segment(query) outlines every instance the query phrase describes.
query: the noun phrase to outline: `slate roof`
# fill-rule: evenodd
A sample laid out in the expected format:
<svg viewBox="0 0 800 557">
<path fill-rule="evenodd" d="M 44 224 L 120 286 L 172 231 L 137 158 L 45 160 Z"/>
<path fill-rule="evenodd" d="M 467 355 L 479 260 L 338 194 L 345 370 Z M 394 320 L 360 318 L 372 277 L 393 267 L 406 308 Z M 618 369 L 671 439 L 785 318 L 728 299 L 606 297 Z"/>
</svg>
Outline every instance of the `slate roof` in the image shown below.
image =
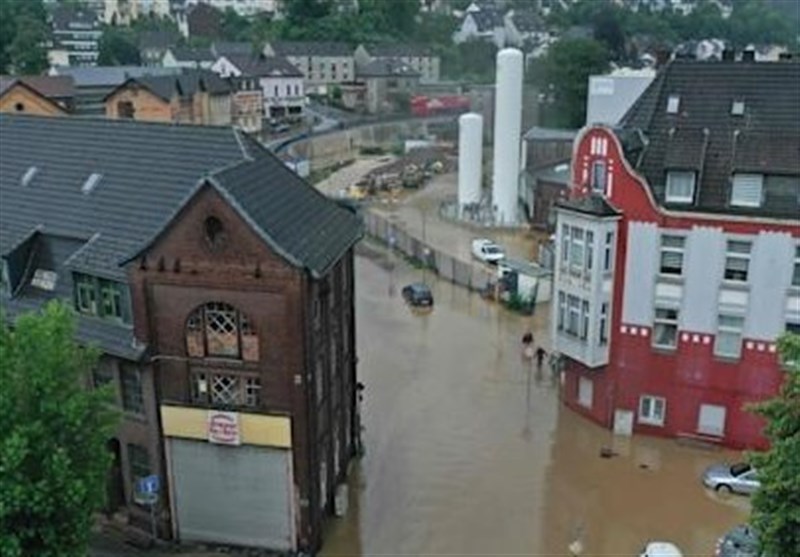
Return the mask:
<svg viewBox="0 0 800 557">
<path fill-rule="evenodd" d="M 203 62 L 212 62 L 216 60 L 216 58 L 209 48 L 197 48 L 175 47 L 169 49 L 175 59 L 184 62 L 194 62 L 198 63 Z"/>
<path fill-rule="evenodd" d="M 231 88 L 229 83 L 213 72 L 198 70 L 189 70 L 177 75 L 147 76 L 130 79 L 109 93 L 106 98 L 114 94 L 120 89 L 135 83 L 148 90 L 159 97 L 168 102 L 176 95 L 183 96 L 192 96 L 200 91 L 206 91 L 212 95 L 230 94 Z"/>
<path fill-rule="evenodd" d="M 492 9 L 487 9 L 476 12 L 468 12 L 465 17 L 471 17 L 474 21 L 479 32 L 488 32 L 492 31 L 496 28 L 504 27 L 504 20 L 503 15 L 500 11 Z"/>
<path fill-rule="evenodd" d="M 374 58 L 395 58 L 418 57 L 429 57 L 434 56 L 433 52 L 428 46 L 419 44 L 407 43 L 377 43 L 364 46 L 370 56 Z"/>
<path fill-rule="evenodd" d="M 270 57 L 246 55 L 225 55 L 225 57 L 243 73 L 248 76 L 267 77 L 265 76 L 282 77 L 294 77 L 303 78 L 302 72 L 284 58 L 279 56 Z"/>
<path fill-rule="evenodd" d="M 800 212 L 800 65 L 797 61 L 765 62 L 710 62 L 675 60 L 665 67 L 623 118 L 616 133 L 623 143 L 628 160 L 647 180 L 656 200 L 665 206 L 665 183 L 668 169 L 697 171 L 696 198 L 694 204 L 674 206 L 683 210 L 796 218 Z M 730 207 L 731 174 L 738 172 L 760 172 L 766 175 L 764 203 L 758 208 Z M 667 114 L 666 108 L 669 95 L 679 95 L 678 114 Z M 744 100 L 744 115 L 732 115 L 733 100 Z M 770 178 L 777 175 L 784 176 L 779 179 Z"/>
<path fill-rule="evenodd" d="M 539 16 L 534 12 L 530 10 L 523 10 L 517 11 L 515 10 L 512 14 L 511 18 L 517 30 L 522 33 L 528 33 L 545 29 L 544 24 Z"/>
<path fill-rule="evenodd" d="M 278 56 L 309 56 L 332 57 L 352 57 L 354 52 L 352 47 L 346 43 L 338 42 L 295 41 L 274 41 L 269 44 Z"/>
<path fill-rule="evenodd" d="M 223 127 L 187 126 L 119 120 L 40 117 L 0 113 L 0 254 L 8 258 L 19 244 L 34 237 L 41 246 L 53 246 L 49 262 L 60 275 L 57 290 L 48 294 L 28 286 L 4 304 L 9 314 L 38 307 L 46 297 L 72 297 L 71 270 L 125 282 L 127 278 L 122 263 L 134 257 L 152 243 L 193 195 L 206 184 L 217 189 L 272 248 L 291 264 L 321 277 L 362 235 L 358 217 L 321 195 L 257 142 L 237 130 Z M 133 346 L 130 328 L 83 316 L 80 325 L 86 339 L 99 343 L 102 350 L 125 357 L 141 355 L 142 347 Z M 81 187 L 92 172 L 103 175 L 92 193 L 82 193 Z M 20 180 L 32 166 L 38 169 L 26 186 Z"/>
<path fill-rule="evenodd" d="M 585 196 L 577 197 L 573 199 L 563 199 L 556 202 L 557 207 L 584 214 L 600 217 L 615 217 L 621 214 L 614 206 L 609 203 L 607 199 L 603 196 L 595 194 Z"/>
<path fill-rule="evenodd" d="M 75 96 L 75 91 L 74 82 L 71 76 L 14 76 L 4 75 L 0 77 L 0 96 L 15 82 L 20 81 L 24 83 L 45 97 L 50 99 L 63 100 L 69 99 Z"/>
<path fill-rule="evenodd" d="M 100 26 L 99 20 L 96 14 L 90 10 L 86 9 L 73 9 L 71 6 L 61 5 L 53 9 L 51 23 L 54 31 L 60 32 L 69 31 L 98 31 Z"/>
<path fill-rule="evenodd" d="M 251 43 L 244 42 L 214 41 L 211 46 L 211 51 L 215 56 L 242 55 L 248 55 L 252 56 L 258 53 L 256 51 Z"/>
<path fill-rule="evenodd" d="M 128 66 L 98 66 L 94 67 L 58 67 L 54 70 L 57 75 L 71 76 L 77 89 L 90 88 L 113 87 L 118 86 L 128 79 L 148 75 L 173 75 L 181 73 L 182 68 L 171 68 Z"/>
<path fill-rule="evenodd" d="M 140 33 L 138 46 L 142 50 L 149 49 L 164 50 L 175 45 L 178 42 L 180 35 L 169 31 L 144 31 Z"/>
<path fill-rule="evenodd" d="M 421 74 L 408 65 L 388 59 L 377 59 L 365 65 L 357 67 L 357 76 L 360 77 L 420 77 Z"/>
</svg>

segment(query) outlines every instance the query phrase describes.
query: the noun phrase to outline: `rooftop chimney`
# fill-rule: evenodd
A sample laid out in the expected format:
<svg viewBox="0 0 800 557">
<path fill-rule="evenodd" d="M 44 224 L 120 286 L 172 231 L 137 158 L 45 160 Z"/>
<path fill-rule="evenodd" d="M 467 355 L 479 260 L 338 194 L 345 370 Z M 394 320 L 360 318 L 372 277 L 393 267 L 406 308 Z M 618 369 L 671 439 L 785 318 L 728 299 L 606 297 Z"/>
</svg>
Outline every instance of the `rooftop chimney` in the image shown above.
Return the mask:
<svg viewBox="0 0 800 557">
<path fill-rule="evenodd" d="M 754 62 L 755 60 L 755 51 L 753 50 L 746 50 L 742 52 L 742 62 Z"/>
</svg>

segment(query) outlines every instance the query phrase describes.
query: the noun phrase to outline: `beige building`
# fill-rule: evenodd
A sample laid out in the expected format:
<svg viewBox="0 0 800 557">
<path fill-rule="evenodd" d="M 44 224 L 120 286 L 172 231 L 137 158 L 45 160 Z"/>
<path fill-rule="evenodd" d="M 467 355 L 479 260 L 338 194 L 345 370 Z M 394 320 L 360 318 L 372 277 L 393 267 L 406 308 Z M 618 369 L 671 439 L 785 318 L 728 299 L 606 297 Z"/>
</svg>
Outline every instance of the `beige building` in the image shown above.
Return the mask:
<svg viewBox="0 0 800 557">
<path fill-rule="evenodd" d="M 355 78 L 355 63 L 353 49 L 345 43 L 327 42 L 294 42 L 274 41 L 266 44 L 263 50 L 263 54 L 268 57 L 284 57 L 303 74 L 306 92 L 314 94 L 325 94 L 329 93 L 333 85 L 352 82 Z"/>
<path fill-rule="evenodd" d="M 147 76 L 129 79 L 106 96 L 104 101 L 107 117 L 162 122 L 169 122 L 206 125 L 231 125 L 232 121 L 231 86 L 227 82 L 211 72 L 187 72 L 174 76 Z"/>
<path fill-rule="evenodd" d="M 359 66 L 365 66 L 371 62 L 379 61 L 408 66 L 418 73 L 420 82 L 424 84 L 435 83 L 440 80 L 440 58 L 429 48 L 422 45 L 395 43 L 384 43 L 386 44 L 359 45 L 354 54 L 356 62 Z"/>
<path fill-rule="evenodd" d="M 358 80 L 364 83 L 366 88 L 364 100 L 364 109 L 370 114 L 395 112 L 408 109 L 409 102 L 411 97 L 418 87 L 420 80 L 420 74 L 408 65 L 386 61 L 374 61 L 364 66 L 359 66 L 357 72 Z"/>
<path fill-rule="evenodd" d="M 74 110 L 75 92 L 73 79 L 69 76 L 0 76 L 0 112 L 26 113 L 41 115 L 61 115 L 70 113 Z"/>
</svg>

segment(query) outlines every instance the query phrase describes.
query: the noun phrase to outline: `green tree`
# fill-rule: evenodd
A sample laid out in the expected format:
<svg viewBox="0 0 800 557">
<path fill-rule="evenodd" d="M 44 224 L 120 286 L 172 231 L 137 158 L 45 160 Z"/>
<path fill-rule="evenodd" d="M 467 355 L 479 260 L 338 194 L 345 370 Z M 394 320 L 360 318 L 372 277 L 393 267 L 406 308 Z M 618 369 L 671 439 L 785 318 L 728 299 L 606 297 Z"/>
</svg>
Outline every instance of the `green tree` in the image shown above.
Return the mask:
<svg viewBox="0 0 800 557">
<path fill-rule="evenodd" d="M 10 62 L 10 68 L 17 74 L 39 74 L 48 68 L 47 54 L 44 47 L 47 37 L 47 28 L 43 22 L 26 13 L 16 19 L 16 32 L 15 36 L 8 46 L 7 52 Z"/>
<path fill-rule="evenodd" d="M 542 125 L 576 128 L 581 127 L 585 122 L 589 75 L 606 73 L 609 66 L 609 53 L 603 44 L 591 39 L 573 39 L 559 41 L 551 47 L 544 59 L 531 66 L 528 71 L 529 80 L 546 94 L 547 101 L 542 114 Z"/>
<path fill-rule="evenodd" d="M 285 20 L 291 26 L 297 26 L 304 27 L 315 21 L 328 15 L 332 12 L 332 4 L 330 0 L 284 0 L 283 5 L 285 13 Z"/>
<path fill-rule="evenodd" d="M 779 556 L 800 555 L 800 335 L 786 334 L 778 342 L 779 354 L 785 366 L 784 382 L 778 397 L 754 406 L 755 412 L 767 420 L 765 432 L 772 446 L 767 452 L 750 454 L 750 460 L 759 471 L 761 487 L 753 497 L 751 522 L 759 533 L 759 539 L 765 555 Z"/>
<path fill-rule="evenodd" d="M 223 14 L 221 22 L 221 29 L 222 35 L 226 40 L 233 41 L 245 41 L 249 39 L 251 31 L 251 23 L 249 19 L 243 16 L 239 15 L 236 11 L 231 8 L 227 8 Z"/>
<path fill-rule="evenodd" d="M 105 497 L 105 482 L 111 459 L 104 446 L 115 426 L 116 418 L 109 404 L 109 392 L 103 389 L 86 390 L 87 374 L 97 361 L 96 351 L 79 347 L 73 340 L 75 329 L 72 309 L 54 301 L 39 312 L 20 316 L 12 329 L 0 318 L 0 413 L 4 421 L 0 436 L 0 554 L 4 557 L 38 556 L 45 557 L 86 555 L 86 548 L 93 512 L 101 508 Z"/>
<path fill-rule="evenodd" d="M 99 48 L 98 65 L 138 65 L 140 62 L 140 55 L 138 47 L 138 39 L 136 33 L 131 29 L 122 27 L 106 26 L 100 39 L 99 44 Z"/>
</svg>

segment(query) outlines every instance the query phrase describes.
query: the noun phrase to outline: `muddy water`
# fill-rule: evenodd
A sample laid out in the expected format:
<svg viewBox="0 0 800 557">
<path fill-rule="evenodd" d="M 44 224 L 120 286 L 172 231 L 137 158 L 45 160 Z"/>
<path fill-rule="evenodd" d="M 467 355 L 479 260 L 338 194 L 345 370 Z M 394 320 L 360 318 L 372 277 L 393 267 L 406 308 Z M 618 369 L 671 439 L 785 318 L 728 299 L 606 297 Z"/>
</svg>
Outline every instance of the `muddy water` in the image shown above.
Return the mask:
<svg viewBox="0 0 800 557">
<path fill-rule="evenodd" d="M 702 488 L 697 477 L 707 464 L 739 455 L 679 446 L 674 441 L 645 438 L 614 440 L 608 432 L 581 419 L 559 404 L 558 391 L 547 372 L 539 373 L 520 358 L 519 337 L 531 325 L 537 342 L 548 346 L 545 309 L 531 319 L 510 314 L 461 289 L 425 276 L 433 290 L 437 307 L 430 313 L 413 313 L 400 300 L 399 287 L 422 277 L 422 271 L 399 266 L 392 273 L 373 259 L 357 259 L 359 373 L 366 386 L 364 409 L 366 455 L 351 483 L 349 516 L 331 521 L 322 555 L 568 555 L 567 545 L 578 536 L 584 545 L 584 555 L 636 555 L 646 539 L 671 539 L 689 555 L 712 555 L 715 537 L 730 526 L 746 519 L 747 501 L 739 498 L 718 500 Z M 606 460 L 599 454 L 602 447 L 612 447 L 617 455 Z"/>
</svg>

